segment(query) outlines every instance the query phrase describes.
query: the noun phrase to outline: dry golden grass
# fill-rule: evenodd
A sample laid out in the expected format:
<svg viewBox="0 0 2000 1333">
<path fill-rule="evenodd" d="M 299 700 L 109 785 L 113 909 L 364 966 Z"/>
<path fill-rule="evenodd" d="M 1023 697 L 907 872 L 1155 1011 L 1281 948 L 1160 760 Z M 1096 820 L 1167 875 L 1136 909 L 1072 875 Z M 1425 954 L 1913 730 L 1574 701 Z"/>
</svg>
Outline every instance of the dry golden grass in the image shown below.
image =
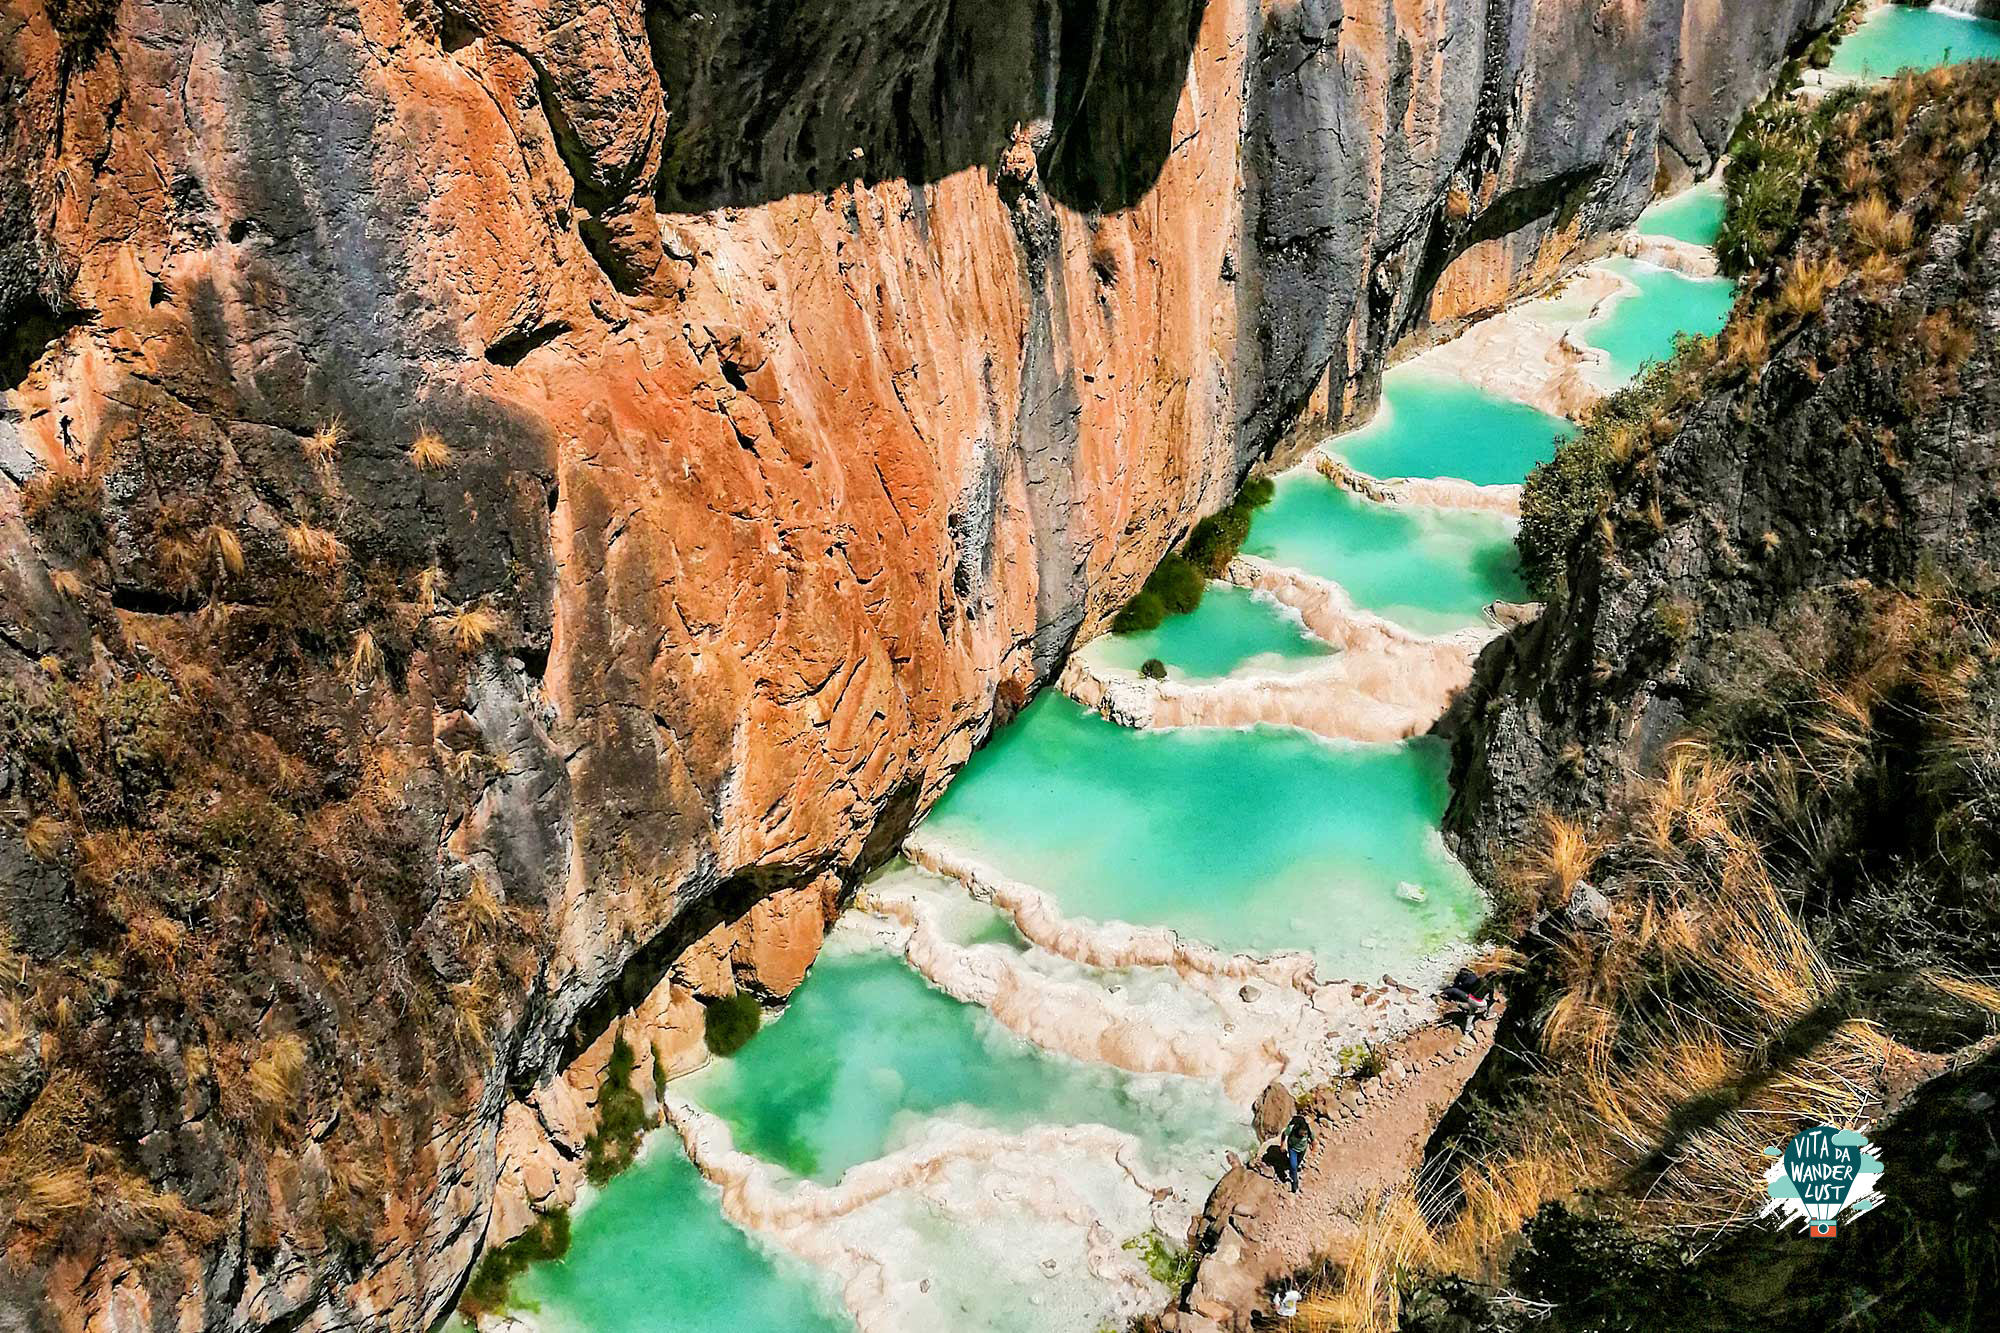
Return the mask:
<svg viewBox="0 0 2000 1333">
<path fill-rule="evenodd" d="M 284 532 L 287 546 L 296 562 L 307 571 L 322 575 L 329 574 L 338 569 L 345 561 L 347 554 L 346 548 L 330 530 L 302 524 L 287 527 Z"/>
<path fill-rule="evenodd" d="M 1461 222 L 1469 218 L 1472 210 L 1472 200 L 1470 195 L 1463 187 L 1453 186 L 1447 192 L 1445 203 L 1445 212 L 1447 217 L 1454 222 Z"/>
<path fill-rule="evenodd" d="M 469 947 L 476 939 L 497 927 L 504 918 L 504 906 L 486 876 L 475 873 L 466 892 L 456 905 L 455 915 L 459 918 L 462 942 Z"/>
<path fill-rule="evenodd" d="M 1881 174 L 1870 156 L 1863 148 L 1857 146 L 1849 149 L 1843 156 L 1840 165 L 1840 183 L 1848 195 L 1864 195 L 1872 191 L 1880 184 Z"/>
<path fill-rule="evenodd" d="M 303 453 L 316 469 L 330 469 L 338 459 L 345 439 L 344 425 L 338 416 L 329 416 L 312 433 L 302 439 Z"/>
<path fill-rule="evenodd" d="M 379 676 L 383 662 L 382 654 L 372 633 L 365 629 L 356 632 L 353 648 L 344 674 L 349 683 L 358 687 L 371 683 Z"/>
<path fill-rule="evenodd" d="M 439 566 L 432 565 L 425 568 L 418 576 L 415 604 L 419 616 L 428 616 L 434 613 L 440 603 L 446 580 L 445 574 Z"/>
<path fill-rule="evenodd" d="M 1799 257 L 1786 266 L 1777 297 L 1777 308 L 1795 318 L 1803 318 L 1820 313 L 1827 297 L 1847 275 L 1847 268 L 1836 256 L 1829 254 L 1816 259 Z"/>
<path fill-rule="evenodd" d="M 76 570 L 59 568 L 50 571 L 49 580 L 51 587 L 61 596 L 71 601 L 80 600 L 84 597 L 87 586 L 82 576 Z"/>
<path fill-rule="evenodd" d="M 1398 1323 L 1401 1301 L 1400 1280 L 1405 1274 L 1436 1266 L 1438 1243 L 1412 1192 L 1406 1189 L 1378 1195 L 1364 1214 L 1356 1241 L 1336 1281 L 1307 1292 L 1299 1310 L 1299 1328 L 1305 1333 L 1392 1333 Z"/>
<path fill-rule="evenodd" d="M 32 857 L 45 863 L 50 863 L 59 858 L 68 835 L 67 828 L 63 822 L 50 816 L 42 815 L 30 819 L 23 830 L 23 842 Z"/>
<path fill-rule="evenodd" d="M 418 434 L 407 451 L 408 460 L 420 471 L 435 471 L 443 468 L 451 462 L 452 452 L 443 439 L 433 431 L 426 429 Z"/>
<path fill-rule="evenodd" d="M 304 1043 L 296 1034 L 286 1033 L 266 1041 L 261 1052 L 245 1071 L 244 1088 L 257 1113 L 269 1123 L 287 1119 L 295 1107 L 302 1089 L 306 1054 Z"/>
<path fill-rule="evenodd" d="M 1721 337 L 1720 346 L 1724 359 L 1729 365 L 1746 370 L 1754 370 L 1764 365 L 1769 359 L 1770 347 L 1770 333 L 1767 316 L 1761 311 L 1732 319 Z"/>
<path fill-rule="evenodd" d="M 148 911 L 135 915 L 127 924 L 126 936 L 128 946 L 138 956 L 162 962 L 170 962 L 178 957 L 186 944 L 189 932 L 185 925 L 155 912 Z"/>
<path fill-rule="evenodd" d="M 500 629 L 503 622 L 497 614 L 485 608 L 475 606 L 460 609 L 446 617 L 444 627 L 448 639 L 460 653 L 475 653 L 489 642 Z"/>
<path fill-rule="evenodd" d="M 232 529 L 220 524 L 209 524 L 203 533 L 203 541 L 207 554 L 217 569 L 231 576 L 242 575 L 247 564 L 240 543 Z"/>
<path fill-rule="evenodd" d="M 2000 1014 L 2000 989 L 1978 980 L 1929 971 L 1924 979 L 1931 985 L 1949 997 L 1991 1014 Z"/>
<path fill-rule="evenodd" d="M 1895 211 L 1881 193 L 1871 193 L 1853 206 L 1848 215 L 1850 233 L 1864 258 L 1872 256 L 1898 256 L 1909 250 L 1914 242 L 1914 219 L 1909 215 Z"/>
<path fill-rule="evenodd" d="M 1955 371 L 1969 359 L 1975 349 L 1976 341 L 1967 316 L 1957 311 L 1938 310 L 1930 313 L 1918 325 L 1918 342 L 1930 362 L 1948 371 Z"/>
</svg>

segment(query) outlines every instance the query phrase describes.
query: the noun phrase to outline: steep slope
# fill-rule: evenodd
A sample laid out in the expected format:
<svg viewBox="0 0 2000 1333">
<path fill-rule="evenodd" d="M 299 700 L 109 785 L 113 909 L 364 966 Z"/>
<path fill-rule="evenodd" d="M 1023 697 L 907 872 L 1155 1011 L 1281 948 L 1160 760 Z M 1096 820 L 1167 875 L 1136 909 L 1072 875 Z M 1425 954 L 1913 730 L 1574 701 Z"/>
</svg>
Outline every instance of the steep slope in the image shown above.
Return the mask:
<svg viewBox="0 0 2000 1333">
<path fill-rule="evenodd" d="M 1785 49 L 1833 0 L 1785 0 L 1747 23 L 1706 0 L 1455 0 L 1234 4 L 1132 0 L 856 0 L 777 7 L 328 0 L 279 5 L 10 0 L 0 10 L 0 310 L 7 328 L 0 438 L 1 827 L 9 1012 L 1 1102 L 9 1305 L 101 1327 L 420 1328 L 446 1307 L 480 1245 L 520 1226 L 519 1199 L 572 1187 L 610 1018 L 642 1006 L 665 1048 L 700 1040 L 702 1000 L 795 985 L 844 884 L 891 845 L 972 748 L 1289 429 L 1364 408 L 1389 345 L 1550 276 L 1640 209 L 1654 181 L 1702 169 Z"/>
<path fill-rule="evenodd" d="M 1952 1198 L 1967 1197 L 1941 1123 L 1983 1107 L 2000 1015 L 2000 829 L 1990 796 L 2000 739 L 2000 385 L 2000 241 L 2000 64 L 1978 61 L 1759 119 L 1737 162 L 1768 162 L 1790 185 L 1743 184 L 1769 208 L 1773 243 L 1718 342 L 1696 341 L 1602 409 L 1525 488 L 1523 546 L 1551 594 L 1541 618 L 1491 646 L 1462 702 L 1451 831 L 1493 887 L 1522 958 L 1490 1078 L 1433 1149 L 1463 1205 L 1416 1227 L 1445 1277 L 1403 1312 L 1403 1328 L 1791 1327 L 1830 1314 L 1857 1328 L 1975 1326 L 1991 1246 L 1948 1240 Z M 1903 1140 L 1895 1186 L 1914 1206 L 1858 1221 L 1880 1263 L 1747 1224 L 1765 1207 L 1763 1148 L 1812 1123 L 1881 1126 Z"/>
</svg>

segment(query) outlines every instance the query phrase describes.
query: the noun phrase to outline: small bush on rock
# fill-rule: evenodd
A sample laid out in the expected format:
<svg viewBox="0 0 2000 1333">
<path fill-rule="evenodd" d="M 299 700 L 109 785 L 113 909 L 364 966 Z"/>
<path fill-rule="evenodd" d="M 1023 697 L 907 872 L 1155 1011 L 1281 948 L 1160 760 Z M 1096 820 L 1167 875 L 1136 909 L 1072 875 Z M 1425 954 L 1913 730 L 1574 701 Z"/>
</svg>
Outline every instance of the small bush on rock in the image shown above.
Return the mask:
<svg viewBox="0 0 2000 1333">
<path fill-rule="evenodd" d="M 490 1250 L 484 1255 L 467 1284 L 459 1304 L 460 1311 L 470 1317 L 501 1313 L 508 1307 L 508 1291 L 513 1279 L 533 1262 L 560 1259 L 568 1252 L 571 1242 L 570 1216 L 567 1207 L 539 1215 L 522 1235 Z"/>
<path fill-rule="evenodd" d="M 1149 658 L 1140 666 L 1140 674 L 1148 680 L 1161 681 L 1167 678 L 1167 667 L 1160 658 Z"/>
<path fill-rule="evenodd" d="M 1158 627 L 1166 617 L 1165 605 L 1156 593 L 1143 588 L 1114 617 L 1111 627 L 1114 633 L 1126 634 L 1143 632 Z"/>
<path fill-rule="evenodd" d="M 712 1054 L 725 1057 L 733 1055 L 743 1047 L 760 1028 L 762 1015 L 761 1007 L 753 997 L 740 992 L 709 1004 L 705 1012 L 705 1041 Z"/>
<path fill-rule="evenodd" d="M 621 1032 L 616 1038 L 598 1098 L 599 1126 L 586 1141 L 586 1174 L 591 1183 L 601 1185 L 629 1165 L 635 1156 L 639 1138 L 650 1125 L 640 1093 L 631 1085 L 636 1063 L 635 1054 Z"/>
</svg>

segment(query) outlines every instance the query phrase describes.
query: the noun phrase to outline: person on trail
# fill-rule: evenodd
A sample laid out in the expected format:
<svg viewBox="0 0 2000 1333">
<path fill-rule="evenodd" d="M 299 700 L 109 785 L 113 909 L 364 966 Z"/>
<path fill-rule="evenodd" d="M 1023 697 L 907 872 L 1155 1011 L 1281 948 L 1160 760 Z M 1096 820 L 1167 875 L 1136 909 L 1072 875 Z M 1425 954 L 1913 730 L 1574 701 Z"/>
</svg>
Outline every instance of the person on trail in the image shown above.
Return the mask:
<svg viewBox="0 0 2000 1333">
<path fill-rule="evenodd" d="M 1480 975 L 1467 968 L 1460 968 L 1451 983 L 1442 990 L 1441 997 L 1459 1021 L 1467 1037 L 1471 1036 L 1477 1019 L 1490 1015 L 1495 999 L 1494 977 Z"/>
<path fill-rule="evenodd" d="M 1288 1179 L 1292 1192 L 1298 1193 L 1301 1185 L 1301 1168 L 1305 1153 L 1315 1144 L 1313 1131 L 1304 1114 L 1294 1114 L 1287 1127 L 1283 1140 Z"/>
</svg>

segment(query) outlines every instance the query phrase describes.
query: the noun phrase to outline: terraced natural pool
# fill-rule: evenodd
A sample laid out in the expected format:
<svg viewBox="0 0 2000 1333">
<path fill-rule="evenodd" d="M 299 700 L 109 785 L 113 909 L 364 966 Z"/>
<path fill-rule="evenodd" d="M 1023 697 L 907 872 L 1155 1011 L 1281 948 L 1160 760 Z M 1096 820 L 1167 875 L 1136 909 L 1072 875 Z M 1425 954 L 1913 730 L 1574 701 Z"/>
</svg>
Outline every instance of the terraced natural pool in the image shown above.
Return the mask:
<svg viewBox="0 0 2000 1333">
<path fill-rule="evenodd" d="M 953 848 L 1052 895 L 1068 915 L 1166 926 L 1221 949 L 1258 952 L 1300 948 L 1316 955 L 1329 975 L 1394 970 L 1470 933 L 1482 913 L 1481 899 L 1436 832 L 1447 796 L 1445 747 L 1425 740 L 1399 745 L 1335 745 L 1283 728 L 1134 731 L 1106 721 L 1057 694 L 1042 696 L 967 766 L 919 831 L 926 842 Z M 1421 902 L 1398 891 L 1414 885 Z"/>
<path fill-rule="evenodd" d="M 1673 196 L 1655 203 L 1643 212 L 1634 230 L 1642 235 L 1661 236 L 1698 246 L 1711 247 L 1716 243 L 1725 217 L 1726 203 L 1722 181 L 1718 178 L 1700 183 Z"/>
<path fill-rule="evenodd" d="M 1160 659 L 1174 679 L 1210 679 L 1238 672 L 1279 672 L 1309 665 L 1331 654 L 1333 649 L 1307 632 L 1297 616 L 1264 596 L 1220 582 L 1211 582 L 1195 612 L 1169 617 L 1153 630 L 1105 636 L 1085 649 L 1104 665 L 1135 672 L 1150 659 Z"/>
<path fill-rule="evenodd" d="M 1617 256 L 1601 263 L 1638 290 L 1612 303 L 1605 314 L 1581 327 L 1583 340 L 1607 354 L 1609 366 L 1598 378 L 1609 388 L 1630 381 L 1648 363 L 1667 360 L 1672 354 L 1676 337 L 1681 334 L 1713 335 L 1722 329 L 1735 298 L 1735 284 L 1726 278 L 1696 278 L 1662 267 Z"/>
<path fill-rule="evenodd" d="M 1890 3 L 1871 12 L 1857 29 L 1837 44 L 1829 70 L 1833 74 L 1869 79 L 1889 77 L 1907 68 L 1920 70 L 1976 59 L 2000 57 L 2000 23 L 1938 8 L 1918 8 Z"/>
<path fill-rule="evenodd" d="M 1480 484 L 1520 482 L 1535 465 L 1552 455 L 1556 441 L 1574 433 L 1574 424 L 1457 380 L 1427 372 L 1420 363 L 1407 363 L 1384 374 L 1382 404 L 1373 420 L 1362 428 L 1337 437 L 1325 447 L 1361 471 L 1379 478 L 1450 476 Z"/>
<path fill-rule="evenodd" d="M 1272 503 L 1256 512 L 1243 552 L 1338 583 L 1359 606 L 1423 633 L 1445 632 L 1481 623 L 1488 603 L 1527 601 L 1514 542 L 1515 523 L 1498 513 L 1377 504 L 1311 473 L 1295 472 L 1279 478 Z"/>
</svg>

